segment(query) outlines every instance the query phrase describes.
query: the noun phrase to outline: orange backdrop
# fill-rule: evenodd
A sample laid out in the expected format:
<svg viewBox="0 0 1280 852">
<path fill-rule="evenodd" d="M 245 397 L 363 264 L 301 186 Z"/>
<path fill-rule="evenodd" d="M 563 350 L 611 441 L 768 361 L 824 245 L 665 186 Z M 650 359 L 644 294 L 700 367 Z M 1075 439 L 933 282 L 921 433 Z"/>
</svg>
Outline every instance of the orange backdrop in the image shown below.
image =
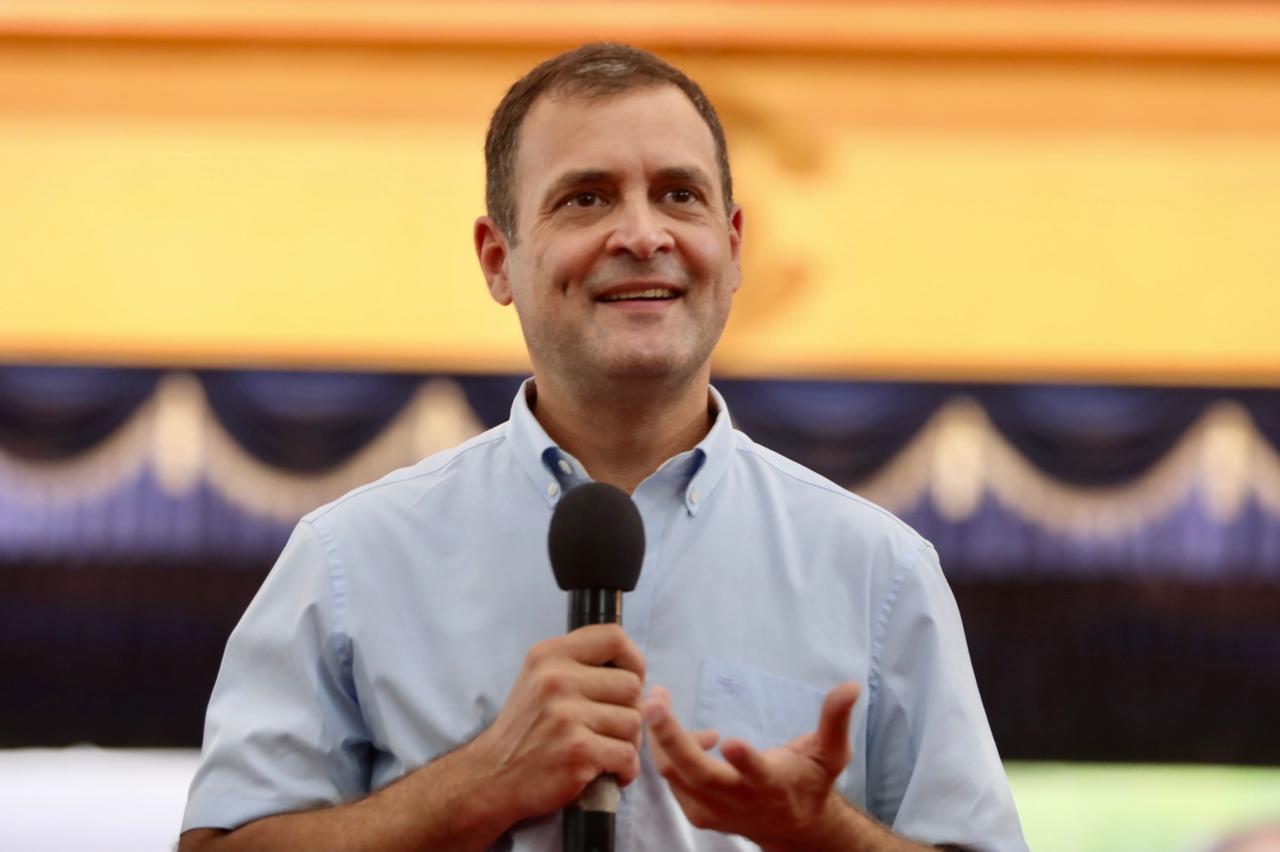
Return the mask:
<svg viewBox="0 0 1280 852">
<path fill-rule="evenodd" d="M 470 249 L 470 224 L 482 207 L 481 141 L 488 114 L 509 82 L 543 56 L 588 38 L 623 38 L 658 50 L 698 77 L 723 111 L 746 219 L 746 276 L 718 368 L 743 375 L 1280 383 L 1280 10 L 1266 3 L 1113 3 L 563 2 L 7 2 L 0 13 L 0 360 L 22 360 L 519 371 L 526 363 L 514 315 L 488 301 Z"/>
</svg>

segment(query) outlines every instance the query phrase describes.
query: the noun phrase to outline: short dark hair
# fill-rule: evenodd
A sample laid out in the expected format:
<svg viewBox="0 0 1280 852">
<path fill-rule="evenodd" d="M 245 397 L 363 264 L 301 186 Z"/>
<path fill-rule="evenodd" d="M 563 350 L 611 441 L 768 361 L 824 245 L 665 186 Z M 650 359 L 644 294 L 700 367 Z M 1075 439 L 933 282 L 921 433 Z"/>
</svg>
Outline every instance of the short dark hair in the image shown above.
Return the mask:
<svg viewBox="0 0 1280 852">
<path fill-rule="evenodd" d="M 713 137 L 726 214 L 732 210 L 732 183 L 725 135 L 716 111 L 700 87 L 681 71 L 650 52 L 622 44 L 592 43 L 558 55 L 541 63 L 510 87 L 493 114 L 485 141 L 487 212 L 502 231 L 514 240 L 516 223 L 514 189 L 520 130 L 527 113 L 542 95 L 555 94 L 592 99 L 606 97 L 635 89 L 673 85 L 687 96 L 710 130 Z"/>
</svg>

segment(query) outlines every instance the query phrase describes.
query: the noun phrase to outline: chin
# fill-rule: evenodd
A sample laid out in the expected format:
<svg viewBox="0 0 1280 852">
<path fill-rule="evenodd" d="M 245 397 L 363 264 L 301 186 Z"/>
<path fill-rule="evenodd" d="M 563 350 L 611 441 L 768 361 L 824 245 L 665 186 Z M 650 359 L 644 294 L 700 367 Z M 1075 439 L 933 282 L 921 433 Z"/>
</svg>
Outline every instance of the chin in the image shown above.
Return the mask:
<svg viewBox="0 0 1280 852">
<path fill-rule="evenodd" d="M 623 357 L 603 358 L 596 361 L 599 374 L 611 381 L 642 381 L 655 382 L 668 381 L 677 382 L 688 381 L 697 374 L 705 360 L 688 357 L 679 357 L 670 352 L 648 355 L 633 353 Z"/>
</svg>

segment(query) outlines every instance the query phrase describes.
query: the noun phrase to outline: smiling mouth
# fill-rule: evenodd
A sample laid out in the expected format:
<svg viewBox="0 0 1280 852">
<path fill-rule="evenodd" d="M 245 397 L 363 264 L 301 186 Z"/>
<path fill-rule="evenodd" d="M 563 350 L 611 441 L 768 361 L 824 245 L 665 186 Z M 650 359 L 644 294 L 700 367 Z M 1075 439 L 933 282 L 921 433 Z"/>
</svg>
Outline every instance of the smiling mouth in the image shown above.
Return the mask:
<svg viewBox="0 0 1280 852">
<path fill-rule="evenodd" d="M 597 301 L 606 302 L 633 301 L 656 301 L 676 299 L 679 295 L 677 291 L 665 288 L 653 288 L 645 290 L 612 294 L 601 296 Z"/>
</svg>

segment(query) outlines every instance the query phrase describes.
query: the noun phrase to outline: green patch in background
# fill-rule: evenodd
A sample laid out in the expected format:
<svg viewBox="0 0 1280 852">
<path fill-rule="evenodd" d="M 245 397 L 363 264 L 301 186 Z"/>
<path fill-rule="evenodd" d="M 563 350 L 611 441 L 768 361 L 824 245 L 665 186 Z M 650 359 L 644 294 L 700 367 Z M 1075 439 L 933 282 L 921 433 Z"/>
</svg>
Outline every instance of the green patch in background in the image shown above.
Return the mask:
<svg viewBox="0 0 1280 852">
<path fill-rule="evenodd" d="M 1229 834 L 1264 823 L 1280 824 L 1280 767 L 1256 767 L 1010 762 L 1005 765 L 1029 846 L 1033 852 L 1201 852 Z"/>
</svg>

